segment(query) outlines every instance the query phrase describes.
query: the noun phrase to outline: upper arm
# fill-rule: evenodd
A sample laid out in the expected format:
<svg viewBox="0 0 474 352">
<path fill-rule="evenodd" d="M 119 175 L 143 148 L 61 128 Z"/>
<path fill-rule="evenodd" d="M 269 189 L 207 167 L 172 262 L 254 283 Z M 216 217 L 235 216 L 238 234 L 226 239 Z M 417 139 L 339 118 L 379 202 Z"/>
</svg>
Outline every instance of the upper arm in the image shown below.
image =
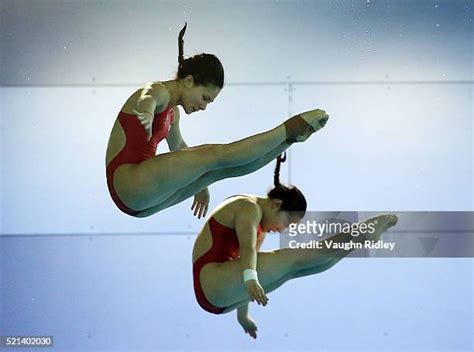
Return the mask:
<svg viewBox="0 0 474 352">
<path fill-rule="evenodd" d="M 261 237 L 257 239 L 256 249 L 258 253 L 259 252 L 262 244 L 266 236 L 266 233 L 262 233 Z"/>
<path fill-rule="evenodd" d="M 184 141 L 181 134 L 179 123 L 180 119 L 180 115 L 179 110 L 176 106 L 174 109 L 174 118 L 172 123 L 167 137 L 166 138 L 168 146 L 171 152 L 180 149 L 180 146 L 183 145 Z"/>
<path fill-rule="evenodd" d="M 257 204 L 250 200 L 241 200 L 242 204 L 239 206 L 239 210 L 235 218 L 235 226 L 240 248 L 255 248 L 257 243 L 257 228 L 261 220 L 262 215 L 260 208 Z"/>
<path fill-rule="evenodd" d="M 168 90 L 162 83 L 158 82 L 153 82 L 145 85 L 145 86 L 142 90 L 140 98 L 143 99 L 146 97 L 152 97 L 156 104 L 158 111 L 161 112 L 167 107 L 170 99 L 170 94 Z"/>
</svg>

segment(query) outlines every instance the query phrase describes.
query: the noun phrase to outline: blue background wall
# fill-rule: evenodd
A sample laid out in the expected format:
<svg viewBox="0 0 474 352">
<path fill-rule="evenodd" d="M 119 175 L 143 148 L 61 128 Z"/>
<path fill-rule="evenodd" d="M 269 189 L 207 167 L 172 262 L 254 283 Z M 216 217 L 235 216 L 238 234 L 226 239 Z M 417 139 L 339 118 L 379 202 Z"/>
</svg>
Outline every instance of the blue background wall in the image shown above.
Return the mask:
<svg viewBox="0 0 474 352">
<path fill-rule="evenodd" d="M 309 210 L 473 210 L 473 1 L 270 1 L 248 2 L 212 1 L 71 1 L 1 1 L 0 174 L 0 335 L 54 334 L 57 350 L 239 350 L 250 347 L 256 350 L 473 350 L 473 261 L 469 259 L 346 259 L 325 274 L 293 281 L 272 294 L 269 307 L 250 309 L 260 329 L 258 341 L 251 341 L 239 328 L 234 315 L 210 316 L 195 304 L 191 278 L 191 251 L 196 234 L 203 222 L 191 216 L 191 199 L 146 219 L 129 218 L 114 207 L 106 189 L 104 160 L 107 140 L 116 115 L 125 99 L 145 81 L 171 79 L 177 67 L 177 34 L 186 19 L 185 56 L 207 51 L 218 55 L 225 66 L 227 86 L 206 111 L 182 118 L 182 133 L 189 145 L 233 141 L 275 126 L 291 114 L 317 107 L 324 108 L 332 118 L 326 127 L 306 143 L 292 147 L 281 178 L 299 186 L 309 199 Z M 262 194 L 271 186 L 273 164 L 251 175 L 211 185 L 211 209 L 228 196 L 240 192 Z M 279 247 L 276 235 L 265 244 L 266 249 Z"/>
</svg>

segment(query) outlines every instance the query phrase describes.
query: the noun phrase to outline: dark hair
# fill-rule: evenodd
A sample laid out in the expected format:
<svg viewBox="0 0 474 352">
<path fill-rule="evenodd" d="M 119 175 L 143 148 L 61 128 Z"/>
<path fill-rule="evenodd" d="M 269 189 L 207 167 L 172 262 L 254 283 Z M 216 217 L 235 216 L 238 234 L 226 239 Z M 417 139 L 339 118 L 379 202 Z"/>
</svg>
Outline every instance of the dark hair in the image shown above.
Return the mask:
<svg viewBox="0 0 474 352">
<path fill-rule="evenodd" d="M 278 157 L 274 173 L 274 188 L 269 191 L 266 195 L 271 199 L 278 199 L 282 200 L 280 210 L 284 211 L 297 212 L 299 216 L 304 217 L 306 211 L 307 205 L 306 199 L 301 191 L 297 187 L 293 186 L 285 186 L 281 184 L 279 179 L 280 173 L 280 169 L 281 163 L 286 162 L 286 152 Z"/>
<path fill-rule="evenodd" d="M 182 79 L 189 75 L 193 75 L 194 82 L 198 85 L 207 85 L 211 84 L 221 89 L 223 88 L 224 82 L 224 69 L 219 59 L 215 55 L 202 53 L 193 56 L 184 60 L 183 50 L 184 42 L 183 38 L 187 27 L 187 22 L 185 25 L 180 31 L 178 41 L 179 51 L 178 60 L 179 64 L 176 78 Z"/>
</svg>

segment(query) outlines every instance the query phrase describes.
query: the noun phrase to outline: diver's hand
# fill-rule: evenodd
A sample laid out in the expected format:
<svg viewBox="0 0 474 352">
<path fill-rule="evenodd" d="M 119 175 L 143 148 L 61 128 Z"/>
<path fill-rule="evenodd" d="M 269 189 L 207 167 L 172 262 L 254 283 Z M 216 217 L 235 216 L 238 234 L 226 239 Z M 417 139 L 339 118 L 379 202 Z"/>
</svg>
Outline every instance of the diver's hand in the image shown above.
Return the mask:
<svg viewBox="0 0 474 352">
<path fill-rule="evenodd" d="M 255 321 L 247 315 L 244 317 L 239 317 L 238 320 L 239 324 L 241 325 L 244 330 L 245 333 L 250 335 L 252 338 L 256 339 L 257 337 L 257 327 Z"/>
<path fill-rule="evenodd" d="M 198 193 L 194 196 L 194 201 L 192 205 L 191 210 L 194 211 L 194 216 L 197 216 L 199 219 L 206 216 L 210 199 L 210 196 L 208 188 L 205 188 L 205 189 Z"/>
<path fill-rule="evenodd" d="M 152 135 L 152 128 L 154 116 L 154 114 L 150 112 L 139 112 L 135 110 L 132 111 L 137 115 L 137 117 L 145 129 L 147 135 L 147 139 L 148 141 L 151 139 Z"/>
<path fill-rule="evenodd" d="M 249 294 L 251 301 L 253 302 L 255 301 L 260 305 L 266 306 L 269 300 L 265 293 L 263 289 L 257 280 L 249 280 L 245 282 L 247 290 Z"/>
</svg>

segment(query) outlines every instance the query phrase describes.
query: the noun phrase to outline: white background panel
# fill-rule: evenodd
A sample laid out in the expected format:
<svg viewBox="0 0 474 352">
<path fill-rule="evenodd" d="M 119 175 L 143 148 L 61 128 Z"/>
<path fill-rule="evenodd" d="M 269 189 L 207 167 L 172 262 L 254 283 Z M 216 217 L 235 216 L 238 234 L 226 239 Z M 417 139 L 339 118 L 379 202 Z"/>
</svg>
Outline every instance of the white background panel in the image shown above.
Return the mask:
<svg viewBox="0 0 474 352">
<path fill-rule="evenodd" d="M 305 110 L 313 100 L 330 114 L 330 119 L 325 128 L 292 152 L 292 182 L 303 187 L 309 201 L 309 209 L 317 210 L 472 210 L 472 165 L 473 161 L 472 146 L 472 85 L 405 85 L 401 86 L 368 86 L 296 87 L 293 110 Z"/>
</svg>

